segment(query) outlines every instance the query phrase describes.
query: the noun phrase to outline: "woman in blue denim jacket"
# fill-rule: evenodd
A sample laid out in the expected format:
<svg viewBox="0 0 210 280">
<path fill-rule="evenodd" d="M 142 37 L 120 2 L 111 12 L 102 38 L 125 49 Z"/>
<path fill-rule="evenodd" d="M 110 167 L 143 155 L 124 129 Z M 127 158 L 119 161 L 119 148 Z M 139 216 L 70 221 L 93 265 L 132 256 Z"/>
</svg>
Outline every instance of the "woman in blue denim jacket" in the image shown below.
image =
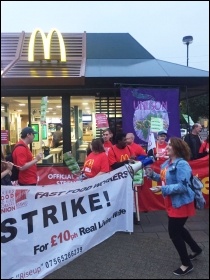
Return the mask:
<svg viewBox="0 0 210 280">
<path fill-rule="evenodd" d="M 172 137 L 168 142 L 166 149 L 169 159 L 164 162 L 161 166 L 160 174 L 155 173 L 151 168 L 145 168 L 146 175 L 151 179 L 155 181 L 161 182 L 160 186 L 150 189 L 155 193 L 161 191 L 164 198 L 166 210 L 168 215 L 168 229 L 169 235 L 180 257 L 182 265 L 176 270 L 172 272 L 176 275 L 185 275 L 194 269 L 191 261 L 201 254 L 202 250 L 198 245 L 184 226 L 188 218 L 195 215 L 194 198 L 194 193 L 190 187 L 190 179 L 192 171 L 190 166 L 187 161 L 190 159 L 190 149 L 186 143 L 180 138 Z M 187 251 L 186 244 L 188 244 L 192 251 L 192 252 L 189 256 Z"/>
</svg>

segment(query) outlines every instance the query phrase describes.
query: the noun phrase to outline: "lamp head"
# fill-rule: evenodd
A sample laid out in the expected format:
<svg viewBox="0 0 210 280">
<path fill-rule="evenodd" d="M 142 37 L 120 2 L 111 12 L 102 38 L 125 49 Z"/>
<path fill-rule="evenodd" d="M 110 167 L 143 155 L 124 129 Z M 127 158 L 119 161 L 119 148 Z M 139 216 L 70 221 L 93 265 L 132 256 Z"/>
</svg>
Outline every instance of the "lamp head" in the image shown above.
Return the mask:
<svg viewBox="0 0 210 280">
<path fill-rule="evenodd" d="M 185 44 L 191 44 L 193 41 L 193 37 L 191 36 L 185 36 L 184 38 L 183 36 L 182 42 Z"/>
</svg>

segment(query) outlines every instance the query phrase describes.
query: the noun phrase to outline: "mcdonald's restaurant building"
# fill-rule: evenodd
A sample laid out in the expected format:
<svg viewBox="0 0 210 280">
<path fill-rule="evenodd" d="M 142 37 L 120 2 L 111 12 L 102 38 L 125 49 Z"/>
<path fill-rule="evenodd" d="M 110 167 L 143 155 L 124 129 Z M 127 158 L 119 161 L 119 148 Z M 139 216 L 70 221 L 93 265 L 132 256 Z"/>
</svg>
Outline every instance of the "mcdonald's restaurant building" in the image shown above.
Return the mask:
<svg viewBox="0 0 210 280">
<path fill-rule="evenodd" d="M 1 136 L 1 142 L 4 153 L 10 150 L 19 139 L 21 129 L 29 125 L 39 132 L 31 146 L 34 155 L 42 148 L 46 157 L 39 164 L 63 164 L 62 154 L 70 150 L 81 165 L 84 161 L 87 145 L 93 138 L 101 136 L 102 130 L 96 127 L 96 113 L 106 114 L 110 127 L 114 133 L 122 129 L 122 117 L 120 91 L 120 87 L 134 87 L 138 86 L 153 87 L 178 87 L 180 91 L 180 101 L 187 96 L 191 97 L 208 93 L 209 77 L 208 72 L 156 59 L 128 33 L 61 33 L 56 28 L 46 33 L 39 29 L 29 33 L 1 33 Z M 63 139 L 57 148 L 52 148 L 52 136 L 58 124 L 62 124 Z M 44 114 L 44 123 L 42 119 Z"/>
</svg>

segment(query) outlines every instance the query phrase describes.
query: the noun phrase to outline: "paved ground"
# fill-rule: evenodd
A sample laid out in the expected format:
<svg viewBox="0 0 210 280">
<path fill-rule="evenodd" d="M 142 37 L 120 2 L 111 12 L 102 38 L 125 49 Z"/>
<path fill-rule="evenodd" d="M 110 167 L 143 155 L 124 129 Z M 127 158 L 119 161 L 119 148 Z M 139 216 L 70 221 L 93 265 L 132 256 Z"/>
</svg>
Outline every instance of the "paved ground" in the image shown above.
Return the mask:
<svg viewBox="0 0 210 280">
<path fill-rule="evenodd" d="M 45 277 L 44 279 L 173 279 L 182 278 L 171 273 L 180 266 L 180 261 L 177 253 L 173 245 L 168 236 L 167 229 L 167 217 L 165 211 L 155 211 L 146 213 L 140 213 L 141 224 L 134 226 L 134 233 L 130 234 L 122 232 L 117 233 L 105 241 L 93 248 L 65 266 Z M 209 279 L 209 209 L 198 211 L 196 216 L 189 219 L 186 225 L 194 238 L 200 245 L 203 249 L 203 253 L 198 259 L 193 261 L 194 266 L 194 270 L 190 273 L 183 277 L 186 279 Z"/>
</svg>

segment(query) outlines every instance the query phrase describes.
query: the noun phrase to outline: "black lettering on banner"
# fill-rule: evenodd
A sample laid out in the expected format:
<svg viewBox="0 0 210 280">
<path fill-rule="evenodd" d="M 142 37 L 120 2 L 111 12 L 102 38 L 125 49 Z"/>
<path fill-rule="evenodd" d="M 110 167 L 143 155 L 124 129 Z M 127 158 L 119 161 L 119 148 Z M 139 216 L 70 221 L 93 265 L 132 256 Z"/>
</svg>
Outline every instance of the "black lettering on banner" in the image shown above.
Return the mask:
<svg viewBox="0 0 210 280">
<path fill-rule="evenodd" d="M 115 174 L 113 177 L 113 181 L 119 180 L 118 179 L 118 175 L 120 173 Z"/>
<path fill-rule="evenodd" d="M 49 196 L 55 196 L 59 193 L 57 192 L 53 192 L 49 193 Z"/>
<path fill-rule="evenodd" d="M 91 211 L 93 211 L 98 210 L 102 208 L 102 205 L 95 206 L 95 202 L 96 203 L 100 202 L 100 199 L 95 199 L 94 201 L 94 198 L 99 196 L 99 193 L 94 193 L 96 194 L 92 194 L 88 196 L 89 198 L 89 202 Z"/>
<path fill-rule="evenodd" d="M 45 262 L 45 267 L 48 268 L 54 266 L 52 265 L 57 265 L 57 263 L 59 263 L 63 261 L 67 261 L 69 258 L 73 258 L 76 255 L 80 253 L 82 253 L 82 247 L 78 247 L 80 248 L 77 248 L 63 255 L 59 256 L 55 258 L 52 259 L 54 260 L 49 260 Z"/>
<path fill-rule="evenodd" d="M 119 175 L 119 179 L 123 178 L 122 179 L 124 178 L 123 173 L 120 172 Z"/>
<path fill-rule="evenodd" d="M 63 202 L 61 204 L 63 216 L 63 221 L 67 220 L 68 218 L 66 204 L 67 203 Z"/>
<path fill-rule="evenodd" d="M 107 191 L 103 191 L 104 196 L 107 202 L 107 207 L 111 206 L 111 204 L 109 200 L 109 196 Z"/>
<path fill-rule="evenodd" d="M 94 187 L 95 188 L 102 186 L 102 182 L 95 184 Z"/>
<path fill-rule="evenodd" d="M 67 193 L 64 191 L 60 191 L 62 192 L 50 192 L 52 193 L 48 192 L 37 192 L 35 195 L 35 199 L 46 197 L 53 196 L 61 196 L 61 194 Z"/>
<path fill-rule="evenodd" d="M 56 212 L 57 214 L 57 210 L 56 206 L 52 205 L 51 206 L 45 207 L 44 207 L 42 211 L 43 211 L 43 217 L 44 227 L 48 227 L 49 225 L 48 220 L 50 219 L 53 224 L 57 224 L 59 222 L 57 218 L 55 216 Z M 48 211 L 51 211 L 51 213 L 48 213 Z"/>
<path fill-rule="evenodd" d="M 8 233 L 6 234 L 10 233 L 10 236 L 6 237 L 5 235 L 1 236 L 1 243 L 6 243 L 12 240 L 16 237 L 17 233 L 17 229 L 16 227 L 8 226 L 6 225 L 9 223 L 11 225 L 16 223 L 17 222 L 14 218 L 10 218 L 5 220 L 1 223 L 1 232 L 4 233 Z"/>
<path fill-rule="evenodd" d="M 71 200 L 72 207 L 73 217 L 76 217 L 77 215 L 77 210 L 80 210 L 80 213 L 83 214 L 87 213 L 81 204 L 81 203 L 84 198 L 85 197 L 80 197 L 76 203 L 75 199 Z"/>
<path fill-rule="evenodd" d="M 28 234 L 32 233 L 33 231 L 33 216 L 36 216 L 38 213 L 38 211 L 36 210 L 29 212 L 22 215 L 22 220 L 27 219 L 28 230 Z"/>
<path fill-rule="evenodd" d="M 60 222 L 68 220 L 71 213 L 71 217 L 75 218 L 79 214 L 86 214 L 87 212 L 82 203 L 85 197 L 83 196 L 76 199 L 73 199 L 67 202 L 65 201 L 59 202 L 61 204 L 51 205 L 44 207 L 38 212 L 38 210 L 34 210 L 21 215 L 22 220 L 26 220 L 27 226 L 23 227 L 28 230 L 28 234 L 34 233 L 34 226 L 36 225 L 34 216 L 39 216 L 35 219 L 39 219 L 39 221 L 43 221 L 43 228 L 50 226 L 50 220 L 52 224 L 56 224 Z M 18 228 L 19 224 L 13 227 L 10 225 L 18 223 L 14 218 L 9 218 L 2 221 L 1 226 L 1 232 L 6 235 L 2 235 L 1 240 L 2 243 L 6 243 L 12 240 L 17 236 L 18 232 Z M 96 211 L 103 208 L 103 204 L 101 202 L 100 195 L 102 195 L 103 203 L 105 198 L 107 208 L 111 205 L 109 198 L 108 192 L 104 190 L 103 194 L 97 193 L 91 194 L 86 197 L 89 203 L 89 211 Z M 62 216 L 57 216 L 58 208 L 61 212 Z M 37 195 L 41 195 L 38 192 Z M 41 215 L 42 213 L 42 217 L 38 217 Z M 70 206 L 70 210 L 68 206 Z M 105 182 L 107 181 L 102 181 Z"/>
</svg>

